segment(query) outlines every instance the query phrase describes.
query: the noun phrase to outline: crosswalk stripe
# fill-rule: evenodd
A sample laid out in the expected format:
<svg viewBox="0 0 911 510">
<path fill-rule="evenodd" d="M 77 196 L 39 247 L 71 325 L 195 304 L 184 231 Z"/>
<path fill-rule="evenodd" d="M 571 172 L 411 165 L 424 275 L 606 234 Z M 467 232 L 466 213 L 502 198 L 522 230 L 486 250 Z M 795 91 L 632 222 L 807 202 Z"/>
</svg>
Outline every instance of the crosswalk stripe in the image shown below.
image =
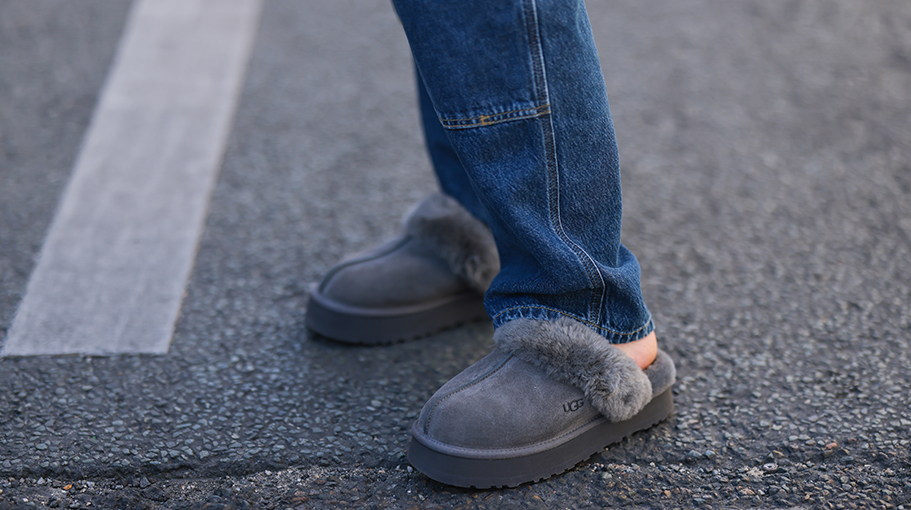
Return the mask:
<svg viewBox="0 0 911 510">
<path fill-rule="evenodd" d="M 119 48 L 70 179 L 57 210 L 0 356 L 63 354 L 167 353 L 192 266 L 211 194 L 223 154 L 257 28 L 263 0 L 139 0 L 133 5 Z"/>
</svg>

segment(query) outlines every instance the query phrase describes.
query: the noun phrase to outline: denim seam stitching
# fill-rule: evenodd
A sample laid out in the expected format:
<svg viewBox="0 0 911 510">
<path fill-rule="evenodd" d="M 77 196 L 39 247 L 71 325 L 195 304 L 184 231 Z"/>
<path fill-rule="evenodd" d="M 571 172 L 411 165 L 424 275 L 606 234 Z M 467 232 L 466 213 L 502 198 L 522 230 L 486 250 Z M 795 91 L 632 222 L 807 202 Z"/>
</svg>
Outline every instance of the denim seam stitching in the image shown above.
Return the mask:
<svg viewBox="0 0 911 510">
<path fill-rule="evenodd" d="M 612 334 L 620 336 L 633 336 L 647 328 L 652 321 L 651 317 L 646 321 L 644 325 L 629 333 L 625 333 L 613 330 L 596 324 L 590 321 L 565 312 L 557 309 L 544 306 L 515 306 L 503 310 L 492 317 L 494 321 L 503 314 L 513 311 L 527 309 L 539 309 L 558 313 L 562 315 L 578 321 L 592 328 L 606 331 Z"/>
<path fill-rule="evenodd" d="M 594 290 L 600 287 L 600 293 L 592 292 L 588 313 L 595 323 L 601 323 L 601 309 L 604 301 L 605 283 L 601 274 L 591 257 L 583 248 L 569 238 L 563 227 L 560 205 L 559 171 L 557 159 L 552 114 L 542 124 L 542 133 L 545 151 L 546 168 L 548 180 L 548 203 L 551 225 L 555 233 L 560 237 L 564 244 L 573 251 L 585 271 Z M 531 16 L 527 23 L 527 27 L 534 71 L 535 90 L 540 102 L 550 105 L 546 74 L 546 68 L 540 39 L 537 13 L 536 0 L 527 0 L 526 9 L 530 11 Z"/>
<path fill-rule="evenodd" d="M 550 104 L 545 104 L 536 107 L 519 109 L 509 111 L 490 114 L 484 114 L 468 118 L 449 119 L 440 117 L 439 119 L 444 128 L 451 129 L 465 129 L 495 125 L 500 123 L 534 118 L 550 114 Z"/>
</svg>

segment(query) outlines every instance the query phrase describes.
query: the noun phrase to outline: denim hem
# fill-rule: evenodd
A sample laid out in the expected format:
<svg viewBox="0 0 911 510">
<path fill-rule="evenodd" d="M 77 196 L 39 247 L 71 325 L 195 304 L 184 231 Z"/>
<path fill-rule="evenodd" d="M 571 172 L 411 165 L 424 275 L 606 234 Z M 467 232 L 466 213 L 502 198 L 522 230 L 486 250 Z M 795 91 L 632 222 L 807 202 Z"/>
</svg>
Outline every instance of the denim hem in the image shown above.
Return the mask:
<svg viewBox="0 0 911 510">
<path fill-rule="evenodd" d="M 598 325 L 578 316 L 557 309 L 541 306 L 523 306 L 510 308 L 502 311 L 493 316 L 493 323 L 496 328 L 514 319 L 528 319 L 553 321 L 562 317 L 567 317 L 577 321 L 587 326 L 606 339 L 612 344 L 621 344 L 639 340 L 646 337 L 655 330 L 654 323 L 650 315 L 643 326 L 628 332 L 622 332 Z"/>
</svg>

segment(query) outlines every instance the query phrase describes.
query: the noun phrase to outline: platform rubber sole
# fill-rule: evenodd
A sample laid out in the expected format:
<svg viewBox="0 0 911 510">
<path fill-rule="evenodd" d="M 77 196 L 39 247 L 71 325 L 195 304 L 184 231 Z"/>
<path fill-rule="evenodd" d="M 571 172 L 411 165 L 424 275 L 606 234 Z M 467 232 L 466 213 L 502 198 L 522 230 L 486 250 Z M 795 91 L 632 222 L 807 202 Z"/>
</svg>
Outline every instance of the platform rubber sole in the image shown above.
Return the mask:
<svg viewBox="0 0 911 510">
<path fill-rule="evenodd" d="M 334 302 L 315 291 L 310 296 L 306 317 L 306 325 L 319 335 L 342 342 L 365 345 L 384 345 L 419 338 L 467 323 L 489 319 L 483 305 L 483 296 L 473 292 L 465 292 L 442 299 L 410 306 L 385 308 L 381 309 L 352 307 Z"/>
<path fill-rule="evenodd" d="M 446 484 L 460 487 L 484 489 L 496 487 L 514 487 L 526 482 L 535 482 L 563 472 L 604 449 L 608 445 L 615 443 L 638 431 L 647 429 L 670 416 L 674 409 L 672 389 L 667 390 L 653 398 L 647 406 L 631 419 L 617 423 L 604 422 L 587 429 L 575 437 L 551 449 L 527 456 L 496 459 L 480 459 L 461 457 L 437 452 L 413 437 L 408 450 L 408 459 L 413 466 L 430 478 Z"/>
</svg>

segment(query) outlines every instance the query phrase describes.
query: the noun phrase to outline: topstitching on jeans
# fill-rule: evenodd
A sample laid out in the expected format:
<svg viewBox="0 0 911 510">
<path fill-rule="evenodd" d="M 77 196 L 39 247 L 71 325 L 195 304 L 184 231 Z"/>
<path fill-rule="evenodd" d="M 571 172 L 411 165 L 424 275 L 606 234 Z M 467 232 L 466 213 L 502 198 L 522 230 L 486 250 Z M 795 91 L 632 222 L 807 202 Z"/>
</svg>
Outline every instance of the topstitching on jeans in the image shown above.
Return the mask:
<svg viewBox="0 0 911 510">
<path fill-rule="evenodd" d="M 588 312 L 588 321 L 596 324 L 600 323 L 605 291 L 605 282 L 595 262 L 589 254 L 569 237 L 564 228 L 560 208 L 560 171 L 556 151 L 556 140 L 552 114 L 547 116 L 542 124 L 548 186 L 548 204 L 551 223 L 553 230 L 574 253 L 585 271 L 593 288 L 602 290 L 599 292 L 593 291 Z M 534 84 L 539 101 L 545 104 L 550 104 L 544 55 L 540 36 L 536 0 L 525 0 L 526 22 L 534 73 Z"/>
<path fill-rule="evenodd" d="M 550 113 L 550 104 L 544 104 L 539 106 L 481 115 L 468 118 L 458 118 L 452 119 L 440 117 L 440 121 L 444 128 L 451 129 L 464 129 L 478 127 L 488 126 L 504 122 L 526 119 L 546 115 Z"/>
</svg>

